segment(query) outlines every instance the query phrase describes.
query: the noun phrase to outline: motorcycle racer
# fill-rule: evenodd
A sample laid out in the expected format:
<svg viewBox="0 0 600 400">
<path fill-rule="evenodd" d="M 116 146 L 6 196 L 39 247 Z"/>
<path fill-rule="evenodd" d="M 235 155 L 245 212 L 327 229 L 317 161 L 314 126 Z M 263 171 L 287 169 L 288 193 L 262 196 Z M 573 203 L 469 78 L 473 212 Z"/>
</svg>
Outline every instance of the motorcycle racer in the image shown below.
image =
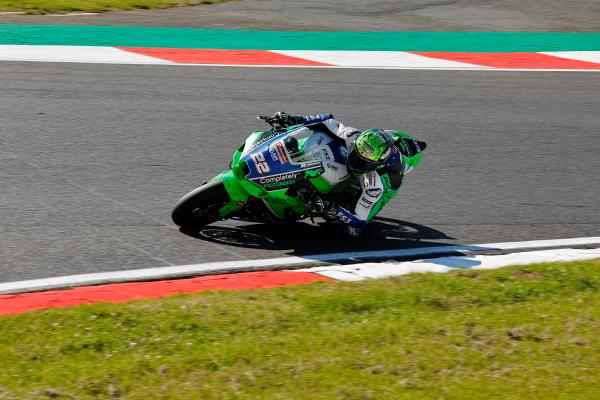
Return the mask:
<svg viewBox="0 0 600 400">
<path fill-rule="evenodd" d="M 404 175 L 409 169 L 405 167 L 400 149 L 393 139 L 391 134 L 382 129 L 376 128 L 363 131 L 344 125 L 338 121 L 330 114 L 323 114 L 312 116 L 301 116 L 289 115 L 284 112 L 279 112 L 269 119 L 276 129 L 297 125 L 309 126 L 319 124 L 319 129 L 335 138 L 342 139 L 345 147 L 345 164 L 324 163 L 325 174 L 331 168 L 336 169 L 335 175 L 343 177 L 339 182 L 355 178 L 360 186 L 361 192 L 353 211 L 347 209 L 332 201 L 324 199 L 315 193 L 309 202 L 313 215 L 319 215 L 331 220 L 336 220 L 347 234 L 352 237 L 357 237 L 362 234 L 368 223 L 395 194 L 401 185 Z"/>
</svg>

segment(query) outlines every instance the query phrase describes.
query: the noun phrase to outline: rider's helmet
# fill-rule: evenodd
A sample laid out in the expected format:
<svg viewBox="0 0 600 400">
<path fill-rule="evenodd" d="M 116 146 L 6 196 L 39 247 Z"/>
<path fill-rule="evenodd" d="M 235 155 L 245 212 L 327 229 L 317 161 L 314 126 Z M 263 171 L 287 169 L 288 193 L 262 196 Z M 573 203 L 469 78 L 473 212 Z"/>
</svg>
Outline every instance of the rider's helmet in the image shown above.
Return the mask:
<svg viewBox="0 0 600 400">
<path fill-rule="evenodd" d="M 377 167 L 386 163 L 392 152 L 392 148 L 394 144 L 392 137 L 383 130 L 378 128 L 374 128 L 365 131 L 359 134 L 355 140 L 353 149 L 348 155 L 346 163 L 349 172 L 355 174 L 360 174 L 375 170 Z"/>
</svg>

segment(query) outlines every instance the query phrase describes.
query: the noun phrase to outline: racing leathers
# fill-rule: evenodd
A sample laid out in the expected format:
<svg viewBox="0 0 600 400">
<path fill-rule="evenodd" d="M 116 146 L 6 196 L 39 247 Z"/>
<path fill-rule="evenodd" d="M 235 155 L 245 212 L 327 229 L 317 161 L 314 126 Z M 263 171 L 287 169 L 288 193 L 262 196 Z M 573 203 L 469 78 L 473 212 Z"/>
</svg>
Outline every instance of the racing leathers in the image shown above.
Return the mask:
<svg viewBox="0 0 600 400">
<path fill-rule="evenodd" d="M 357 179 L 361 192 L 353 211 L 347 209 L 336 203 L 325 201 L 317 197 L 317 207 L 315 213 L 338 221 L 343 230 L 351 237 L 358 237 L 365 229 L 369 220 L 376 215 L 379 211 L 395 194 L 400 186 L 405 172 L 401 152 L 395 144 L 392 148 L 392 153 L 385 163 L 374 170 L 357 175 L 349 173 L 345 163 L 337 163 L 332 159 L 327 158 L 323 163 L 324 171 L 321 175 L 332 184 L 339 184 L 350 179 Z M 298 125 L 310 126 L 319 124 L 312 129 L 323 132 L 341 144 L 344 157 L 352 151 L 356 137 L 362 132 L 358 129 L 344 125 L 333 118 L 333 115 L 324 114 L 304 117 L 298 116 L 292 116 L 282 113 L 277 113 L 284 117 L 282 121 L 285 126 Z"/>
</svg>

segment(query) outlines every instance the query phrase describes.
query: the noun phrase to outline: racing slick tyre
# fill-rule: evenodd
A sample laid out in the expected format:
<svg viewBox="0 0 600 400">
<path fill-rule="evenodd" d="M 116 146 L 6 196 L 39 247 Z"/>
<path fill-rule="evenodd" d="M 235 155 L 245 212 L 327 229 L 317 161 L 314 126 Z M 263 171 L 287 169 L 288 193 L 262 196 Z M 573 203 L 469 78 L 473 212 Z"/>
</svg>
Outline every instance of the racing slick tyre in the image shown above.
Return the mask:
<svg viewBox="0 0 600 400">
<path fill-rule="evenodd" d="M 213 181 L 215 182 L 206 183 L 187 194 L 178 201 L 173 210 L 171 216 L 174 223 L 182 228 L 195 227 L 201 227 L 217 221 L 222 218 L 219 213 L 219 209 L 229 202 L 230 198 L 222 182 L 220 181 Z"/>
</svg>

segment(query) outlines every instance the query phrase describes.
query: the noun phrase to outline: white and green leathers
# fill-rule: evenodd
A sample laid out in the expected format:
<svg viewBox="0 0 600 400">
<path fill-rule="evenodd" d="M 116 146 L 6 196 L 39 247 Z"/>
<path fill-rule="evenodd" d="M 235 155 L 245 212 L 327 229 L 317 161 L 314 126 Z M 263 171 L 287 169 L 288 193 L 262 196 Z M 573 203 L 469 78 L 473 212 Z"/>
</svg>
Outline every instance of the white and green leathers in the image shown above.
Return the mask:
<svg viewBox="0 0 600 400">
<path fill-rule="evenodd" d="M 323 135 L 322 139 L 317 139 L 320 144 L 320 150 L 325 158 L 323 165 L 324 171 L 321 175 L 322 179 L 333 187 L 343 184 L 348 180 L 355 180 L 360 187 L 361 193 L 353 209 L 348 210 L 338 204 L 336 211 L 336 218 L 345 225 L 345 229 L 350 235 L 355 236 L 359 235 L 369 221 L 381 208 L 388 201 L 383 201 L 386 185 L 380 174 L 376 169 L 356 175 L 349 171 L 347 160 L 334 160 L 331 143 L 334 139 L 332 135 L 342 139 L 345 147 L 342 151 L 346 156 L 352 152 L 357 144 L 361 146 L 362 154 L 365 158 L 370 157 L 374 164 L 383 157 L 385 152 L 400 151 L 393 147 L 393 131 L 387 132 L 380 130 L 374 130 L 376 135 L 382 135 L 381 142 L 385 140 L 389 142 L 388 146 L 384 148 L 377 148 L 373 143 L 377 143 L 377 137 L 373 138 L 365 135 L 358 129 L 347 126 L 332 118 L 319 122 L 319 128 L 325 127 L 329 132 L 317 133 L 317 135 Z M 396 178 L 401 180 L 405 170 L 395 171 L 402 176 Z M 401 163 L 401 156 L 396 159 Z M 362 143 L 359 139 L 366 137 Z M 371 139 L 370 144 L 367 139 Z M 331 160 L 326 159 L 331 156 Z"/>
</svg>

